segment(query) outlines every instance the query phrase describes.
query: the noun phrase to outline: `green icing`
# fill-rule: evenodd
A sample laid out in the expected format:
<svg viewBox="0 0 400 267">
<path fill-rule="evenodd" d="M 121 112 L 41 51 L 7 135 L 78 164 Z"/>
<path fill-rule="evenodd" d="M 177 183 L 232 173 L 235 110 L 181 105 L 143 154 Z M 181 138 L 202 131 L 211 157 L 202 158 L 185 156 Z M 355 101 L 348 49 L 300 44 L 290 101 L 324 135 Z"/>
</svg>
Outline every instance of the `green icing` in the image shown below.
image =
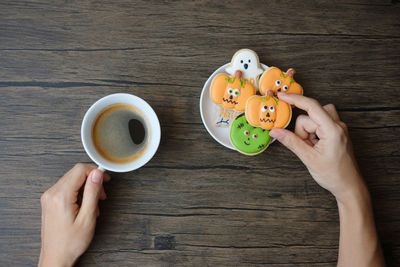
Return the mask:
<svg viewBox="0 0 400 267">
<path fill-rule="evenodd" d="M 225 78 L 225 81 L 231 84 L 233 84 L 236 78 L 237 77 L 227 77 L 229 78 Z M 239 78 L 239 82 L 241 87 L 243 88 L 245 84 L 245 81 Z"/>
<path fill-rule="evenodd" d="M 278 98 L 277 100 L 274 96 L 273 99 L 276 105 L 278 105 Z"/>
<path fill-rule="evenodd" d="M 292 79 L 291 77 L 289 84 L 293 83 L 294 81 L 293 77 Z"/>
<path fill-rule="evenodd" d="M 241 114 L 233 121 L 231 126 L 230 133 L 230 139 L 233 146 L 240 151 L 249 154 L 254 154 L 259 152 L 263 150 L 269 144 L 270 140 L 269 131 L 263 129 L 259 127 L 254 127 L 249 124 L 248 123 L 244 114 Z M 245 131 L 249 131 L 249 135 L 245 135 Z M 256 133 L 257 138 L 252 137 Z"/>
<path fill-rule="evenodd" d="M 224 81 L 228 81 L 227 82 L 232 84 L 235 80 L 235 78 L 231 78 L 229 77 L 224 79 L 226 80 Z"/>
</svg>

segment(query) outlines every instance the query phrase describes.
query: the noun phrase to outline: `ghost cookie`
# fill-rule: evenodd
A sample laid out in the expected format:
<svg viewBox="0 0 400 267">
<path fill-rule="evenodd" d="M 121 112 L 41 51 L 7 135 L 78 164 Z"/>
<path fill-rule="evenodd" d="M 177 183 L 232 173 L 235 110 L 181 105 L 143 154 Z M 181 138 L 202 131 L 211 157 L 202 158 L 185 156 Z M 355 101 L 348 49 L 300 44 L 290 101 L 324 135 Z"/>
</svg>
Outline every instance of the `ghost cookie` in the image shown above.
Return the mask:
<svg viewBox="0 0 400 267">
<path fill-rule="evenodd" d="M 276 96 L 278 92 L 292 93 L 299 94 L 303 94 L 303 89 L 301 85 L 294 81 L 294 77 L 295 71 L 293 68 L 288 69 L 286 73 L 282 72 L 279 68 L 275 67 L 271 67 L 263 73 L 259 81 L 259 90 L 262 95 L 268 95 L 268 91 L 271 90 Z"/>
<path fill-rule="evenodd" d="M 233 146 L 241 153 L 248 155 L 256 155 L 262 152 L 267 148 L 269 144 L 271 139 L 269 135 L 269 131 L 263 129 L 259 127 L 253 127 L 248 123 L 244 114 L 241 114 L 233 121 L 230 127 L 230 140 Z"/>
<path fill-rule="evenodd" d="M 260 96 L 256 95 L 249 98 L 246 104 L 245 113 L 246 118 L 250 125 L 256 127 L 260 127 L 266 130 L 270 130 L 273 128 L 285 128 L 290 122 L 292 115 L 292 110 L 290 105 L 283 101 L 276 98 L 272 96 Z"/>
<path fill-rule="evenodd" d="M 256 93 L 255 89 L 250 83 L 246 82 L 242 79 L 242 71 L 236 71 L 234 76 L 229 76 L 223 73 L 218 74 L 212 81 L 210 88 L 210 96 L 212 101 L 216 104 L 221 105 L 225 108 L 229 110 L 233 110 L 237 111 L 242 112 L 244 111 L 247 99 L 252 96 Z"/>
<path fill-rule="evenodd" d="M 239 49 L 233 56 L 231 62 L 228 67 L 225 68 L 226 72 L 232 75 L 239 69 L 243 74 L 243 79 L 253 85 L 258 90 L 258 77 L 262 74 L 264 70 L 260 64 L 258 56 L 255 52 L 249 49 Z"/>
</svg>

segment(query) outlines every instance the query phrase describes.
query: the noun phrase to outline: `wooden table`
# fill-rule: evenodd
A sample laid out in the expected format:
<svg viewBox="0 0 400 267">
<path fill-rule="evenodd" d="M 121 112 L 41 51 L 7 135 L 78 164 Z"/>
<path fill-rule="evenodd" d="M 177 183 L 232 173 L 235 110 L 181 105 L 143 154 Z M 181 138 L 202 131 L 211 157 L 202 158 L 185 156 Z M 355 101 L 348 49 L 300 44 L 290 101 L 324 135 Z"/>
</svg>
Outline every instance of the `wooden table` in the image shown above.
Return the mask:
<svg viewBox="0 0 400 267">
<path fill-rule="evenodd" d="M 304 86 L 306 95 L 318 99 L 322 104 L 335 103 L 343 120 L 348 124 L 361 170 L 372 194 L 377 225 L 387 262 L 393 266 L 400 266 L 400 88 L 400 2 L 395 0 L 305 1 L 301 4 L 290 1 L 206 1 L 139 2 L 119 1 L 66 1 L 61 4 L 39 1 L 1 1 L 0 9 L 0 266 L 32 266 L 37 263 L 40 247 L 40 195 L 77 162 L 92 163 L 81 146 L 80 127 L 83 116 L 90 105 L 103 96 L 119 92 L 131 93 L 147 100 L 158 114 L 162 128 L 162 139 L 157 155 L 144 167 L 131 173 L 115 174 L 106 188 L 108 199 L 101 204 L 101 215 L 92 245 L 79 261 L 80 266 L 335 266 L 337 259 L 339 226 L 335 198 L 316 184 L 297 157 L 277 142 L 264 153 L 255 157 L 247 157 L 223 147 L 211 138 L 202 123 L 199 112 L 199 98 L 203 84 L 215 69 L 228 62 L 235 51 L 241 48 L 250 48 L 257 51 L 263 63 L 283 68 L 294 67 L 297 71 L 296 80 Z"/>
</svg>

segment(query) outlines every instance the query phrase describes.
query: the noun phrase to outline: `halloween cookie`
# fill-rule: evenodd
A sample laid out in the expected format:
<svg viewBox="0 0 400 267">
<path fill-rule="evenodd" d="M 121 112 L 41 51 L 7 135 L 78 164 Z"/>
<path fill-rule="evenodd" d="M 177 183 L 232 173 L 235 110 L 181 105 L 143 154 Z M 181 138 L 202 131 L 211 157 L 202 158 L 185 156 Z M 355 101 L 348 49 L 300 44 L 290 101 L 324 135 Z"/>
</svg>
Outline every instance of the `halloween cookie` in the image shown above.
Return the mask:
<svg viewBox="0 0 400 267">
<path fill-rule="evenodd" d="M 258 90 L 258 78 L 264 71 L 259 61 L 258 55 L 253 51 L 249 49 L 239 49 L 233 56 L 231 62 L 229 66 L 225 68 L 226 72 L 233 76 L 238 69 L 243 73 L 243 79 L 253 85 Z"/>
<path fill-rule="evenodd" d="M 233 110 L 237 111 L 242 112 L 244 111 L 247 99 L 252 96 L 256 94 L 255 88 L 250 83 L 246 82 L 242 79 L 242 71 L 236 71 L 234 76 L 229 76 L 223 73 L 218 74 L 212 81 L 210 88 L 210 96 L 212 101 L 216 104 L 221 105 L 225 108 L 229 110 Z"/>
<path fill-rule="evenodd" d="M 269 90 L 273 91 L 274 95 L 277 95 L 278 92 L 294 93 L 299 94 L 303 94 L 303 89 L 301 85 L 295 82 L 294 78 L 295 70 L 292 68 L 288 69 L 286 73 L 282 72 L 279 68 L 275 67 L 271 67 L 263 73 L 259 81 L 259 90 L 262 95 L 268 95 Z"/>
<path fill-rule="evenodd" d="M 285 128 L 290 122 L 292 114 L 291 106 L 285 102 L 273 96 L 260 96 L 256 95 L 249 98 L 246 104 L 245 113 L 246 118 L 250 125 L 257 127 L 261 127 L 264 129 L 269 130 L 273 128 Z"/>
<path fill-rule="evenodd" d="M 230 140 L 233 146 L 241 153 L 248 155 L 256 155 L 264 151 L 268 146 L 270 142 L 271 138 L 269 135 L 269 131 L 263 129 L 259 127 L 254 127 L 248 123 L 244 114 L 241 114 L 233 121 L 230 127 Z"/>
<path fill-rule="evenodd" d="M 234 119 L 240 114 L 243 113 L 233 110 L 229 110 L 219 105 L 215 105 L 214 108 L 214 116 L 215 126 L 220 127 L 229 127 L 229 126 Z"/>
</svg>

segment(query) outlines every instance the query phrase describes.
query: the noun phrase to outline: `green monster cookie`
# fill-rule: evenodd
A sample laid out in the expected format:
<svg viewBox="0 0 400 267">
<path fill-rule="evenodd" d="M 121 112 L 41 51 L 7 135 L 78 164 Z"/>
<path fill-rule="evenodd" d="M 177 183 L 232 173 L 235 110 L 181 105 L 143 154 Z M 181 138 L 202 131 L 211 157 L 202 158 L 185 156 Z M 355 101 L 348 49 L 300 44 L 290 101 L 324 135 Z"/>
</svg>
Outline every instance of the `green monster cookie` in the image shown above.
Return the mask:
<svg viewBox="0 0 400 267">
<path fill-rule="evenodd" d="M 268 146 L 270 141 L 269 131 L 265 130 L 260 127 L 253 127 L 248 123 L 244 114 L 240 114 L 232 123 L 230 129 L 230 140 L 233 146 L 240 152 L 247 155 L 255 155 L 260 153 L 265 150 Z"/>
</svg>

